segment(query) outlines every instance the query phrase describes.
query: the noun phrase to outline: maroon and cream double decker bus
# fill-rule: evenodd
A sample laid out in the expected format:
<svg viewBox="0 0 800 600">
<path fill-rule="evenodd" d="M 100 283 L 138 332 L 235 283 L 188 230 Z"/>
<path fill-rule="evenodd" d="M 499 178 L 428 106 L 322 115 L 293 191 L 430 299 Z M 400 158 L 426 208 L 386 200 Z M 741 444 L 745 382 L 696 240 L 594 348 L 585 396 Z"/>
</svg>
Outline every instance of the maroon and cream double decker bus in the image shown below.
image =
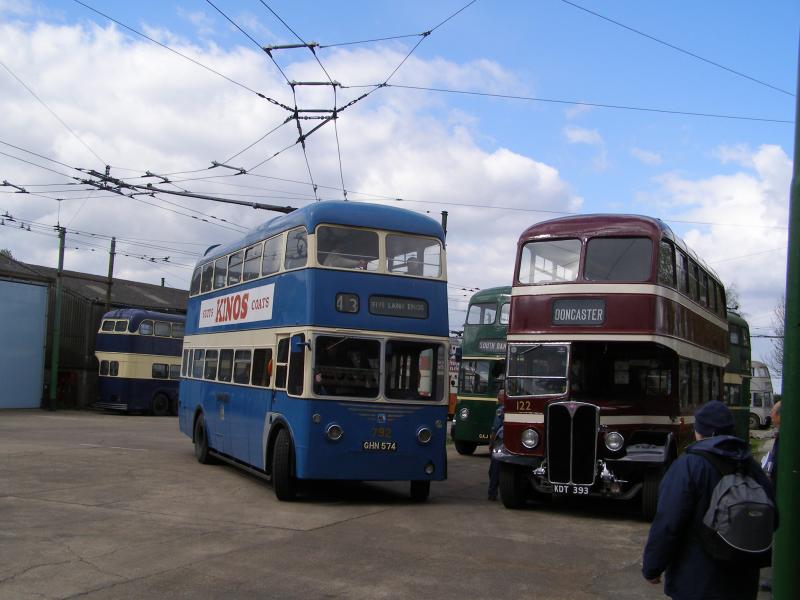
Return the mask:
<svg viewBox="0 0 800 600">
<path fill-rule="evenodd" d="M 556 219 L 534 225 L 523 233 L 518 243 L 508 336 L 504 445 L 494 456 L 501 461 L 500 491 L 505 507 L 517 508 L 535 494 L 602 496 L 629 499 L 640 493 L 644 515 L 651 519 L 656 507 L 658 485 L 666 468 L 693 436 L 693 411 L 703 402 L 721 398 L 723 371 L 728 361 L 725 292 L 720 280 L 660 219 L 623 215 L 585 215 Z"/>
</svg>

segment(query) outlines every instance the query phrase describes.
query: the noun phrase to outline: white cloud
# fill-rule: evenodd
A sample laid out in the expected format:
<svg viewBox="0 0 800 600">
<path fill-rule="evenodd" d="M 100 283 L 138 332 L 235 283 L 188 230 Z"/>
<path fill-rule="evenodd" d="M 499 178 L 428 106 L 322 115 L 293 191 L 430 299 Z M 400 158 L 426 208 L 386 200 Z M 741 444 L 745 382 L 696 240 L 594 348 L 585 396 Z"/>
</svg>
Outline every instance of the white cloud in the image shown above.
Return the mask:
<svg viewBox="0 0 800 600">
<path fill-rule="evenodd" d="M 642 163 L 649 165 L 658 165 L 662 163 L 662 159 L 661 155 L 655 152 L 635 147 L 631 149 L 631 154 Z"/>
<path fill-rule="evenodd" d="M 604 140 L 597 130 L 583 128 L 572 125 L 566 125 L 562 131 L 569 144 L 578 144 L 591 146 L 597 148 L 598 152 L 592 160 L 592 165 L 595 170 L 599 172 L 604 172 L 609 167 L 608 154 Z"/>
<path fill-rule="evenodd" d="M 128 37 L 115 27 L 31 25 L 0 24 L 0 55 L 105 162 L 100 163 L 18 84 L 0 72 L 0 110 L 6 116 L 2 139 L 71 165 L 103 170 L 110 163 L 114 177 L 133 177 L 147 170 L 159 173 L 203 169 L 235 154 L 286 118 L 287 113 L 269 102 L 153 44 Z M 382 200 L 383 196 L 404 198 L 400 206 L 429 213 L 436 220 L 447 209 L 450 280 L 466 286 L 485 287 L 510 283 L 517 235 L 526 227 L 559 211 L 577 211 L 582 203 L 554 167 L 499 146 L 487 151 L 476 142 L 484 136 L 474 115 L 451 108 L 429 93 L 397 89 L 380 89 L 343 112 L 337 122 L 344 180 L 352 200 Z M 61 202 L 30 196 L 0 193 L 0 208 L 24 219 L 52 225 L 58 221 L 78 230 L 158 241 L 161 247 L 203 250 L 202 244 L 233 241 L 240 234 L 212 224 L 254 226 L 275 215 L 238 207 L 179 197 L 127 199 L 103 191 L 71 193 L 51 194 L 68 199 Z M 188 182 L 174 176 L 175 184 L 198 192 L 272 204 L 298 206 L 314 200 L 301 147 L 295 145 L 256 170 L 255 174 L 302 183 L 244 176 Z M 159 39 L 225 75 L 265 95 L 292 105 L 291 90 L 263 54 L 244 45 L 226 51 L 210 42 L 197 45 L 160 28 Z M 515 77 L 488 59 L 456 64 L 438 57 L 427 61 L 412 55 L 392 81 L 444 87 L 466 80 L 483 89 L 503 91 L 515 86 Z M 320 51 L 324 65 L 335 79 L 352 84 L 382 82 L 408 53 L 397 46 Z M 118 240 L 117 276 L 155 283 L 166 275 L 168 284 L 186 287 L 191 271 L 167 265 L 154 265 L 121 254 L 169 255 L 174 263 L 193 264 L 195 258 L 164 249 L 146 248 Z M 316 184 L 340 187 L 338 151 L 333 125 L 328 123 L 307 139 L 308 161 Z M 57 244 L 55 238 L 0 227 L 1 242 L 23 261 L 54 266 Z M 247 169 L 296 142 L 296 124 L 290 123 L 231 161 Z M 67 247 L 82 247 L 67 253 L 66 268 L 104 274 L 107 266 L 106 240 L 96 241 L 94 251 L 81 244 L 86 239 L 68 235 Z M 0 155 L 0 178 L 24 185 L 77 182 Z M 302 61 L 281 63 L 290 79 L 322 80 L 320 66 L 306 53 L 296 53 Z M 333 107 L 333 95 L 329 87 L 297 89 L 300 106 Z M 368 90 L 352 89 L 337 91 L 339 107 Z M 201 211 L 209 223 L 176 215 L 174 211 Z M 189 174 L 183 178 L 232 174 L 219 169 Z M 322 198 L 340 198 L 342 193 L 320 186 Z M 454 313 L 452 326 L 459 327 L 464 316 Z M 79 176 L 65 167 L 50 165 L 58 171 Z M 488 210 L 497 204 L 517 210 Z M 305 121 L 306 132 L 319 122 Z"/>
<path fill-rule="evenodd" d="M 604 140 L 597 130 L 587 129 L 572 125 L 569 125 L 563 128 L 563 132 L 568 142 L 572 144 L 584 144 L 598 146 L 604 146 Z"/>
</svg>

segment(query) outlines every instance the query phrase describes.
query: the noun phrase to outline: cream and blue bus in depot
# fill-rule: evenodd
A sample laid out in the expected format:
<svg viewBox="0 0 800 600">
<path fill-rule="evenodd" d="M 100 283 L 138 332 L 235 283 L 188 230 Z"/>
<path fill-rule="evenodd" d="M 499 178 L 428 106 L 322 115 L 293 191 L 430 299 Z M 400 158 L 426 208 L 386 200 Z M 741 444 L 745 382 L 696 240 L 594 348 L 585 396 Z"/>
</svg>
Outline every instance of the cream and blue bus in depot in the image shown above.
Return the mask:
<svg viewBox="0 0 800 600">
<path fill-rule="evenodd" d="M 228 246 L 210 248 L 192 275 L 181 370 L 180 430 L 193 439 L 197 461 L 223 460 L 270 480 L 279 500 L 294 500 L 300 480 L 409 481 L 412 499 L 427 500 L 431 482 L 447 478 L 446 449 L 448 326 L 444 233 L 440 223 L 420 214 L 388 206 L 339 201 L 318 202 L 268 221 Z"/>
<path fill-rule="evenodd" d="M 98 398 L 93 406 L 99 409 L 116 411 L 150 413 L 157 416 L 173 415 L 177 414 L 181 353 L 184 331 L 184 316 L 131 308 L 113 310 L 103 315 L 96 337 L 95 354 L 99 363 Z"/>
</svg>

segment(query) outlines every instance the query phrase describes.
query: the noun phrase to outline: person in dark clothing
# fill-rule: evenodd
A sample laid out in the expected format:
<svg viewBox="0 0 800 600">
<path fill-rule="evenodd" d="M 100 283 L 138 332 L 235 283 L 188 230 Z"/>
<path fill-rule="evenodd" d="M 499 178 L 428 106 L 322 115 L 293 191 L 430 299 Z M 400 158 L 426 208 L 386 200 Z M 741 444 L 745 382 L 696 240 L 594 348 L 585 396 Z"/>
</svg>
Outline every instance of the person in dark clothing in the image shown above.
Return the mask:
<svg viewBox="0 0 800 600">
<path fill-rule="evenodd" d="M 777 467 L 779 443 L 780 411 L 781 401 L 777 401 L 771 411 L 771 422 L 776 429 L 776 433 L 774 438 L 772 447 L 765 460 L 764 465 L 764 471 L 770 479 L 775 490 L 777 490 Z"/>
<path fill-rule="evenodd" d="M 504 404 L 505 393 L 502 389 L 498 394 L 498 404 L 495 415 L 490 434 L 490 447 L 489 445 L 490 454 L 488 499 L 492 501 L 497 500 L 499 483 L 500 462 L 495 460 L 493 451 L 495 447 L 502 444 L 503 428 Z"/>
<path fill-rule="evenodd" d="M 702 453 L 711 453 L 748 470 L 774 500 L 772 488 L 766 476 L 750 454 L 748 444 L 734 435 L 734 419 L 729 409 L 720 401 L 710 401 L 695 412 L 695 441 L 669 468 L 660 485 L 657 510 L 644 551 L 642 573 L 651 584 L 660 584 L 662 572 L 665 576 L 664 593 L 675 600 L 753 600 L 757 597 L 759 582 L 759 567 L 738 564 L 734 566 L 716 561 L 707 554 L 699 538 L 699 531 L 714 488 L 723 476 Z"/>
</svg>

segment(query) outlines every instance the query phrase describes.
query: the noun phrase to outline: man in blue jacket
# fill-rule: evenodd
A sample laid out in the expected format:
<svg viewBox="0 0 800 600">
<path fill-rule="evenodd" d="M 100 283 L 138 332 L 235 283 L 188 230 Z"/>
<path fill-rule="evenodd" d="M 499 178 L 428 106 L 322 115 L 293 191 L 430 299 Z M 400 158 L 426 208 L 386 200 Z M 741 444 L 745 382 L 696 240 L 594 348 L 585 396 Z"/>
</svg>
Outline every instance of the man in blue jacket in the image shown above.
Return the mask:
<svg viewBox="0 0 800 600">
<path fill-rule="evenodd" d="M 709 504 L 712 491 L 723 475 L 700 452 L 713 454 L 738 465 L 747 466 L 754 478 L 772 495 L 772 487 L 761 469 L 750 455 L 748 443 L 734 436 L 734 420 L 729 408 L 719 401 L 711 401 L 699 408 L 695 415 L 694 429 L 696 441 L 671 465 L 660 484 L 657 513 L 651 527 L 643 558 L 643 576 L 654 585 L 660 583 L 662 573 L 665 573 L 664 593 L 675 600 L 753 600 L 758 596 L 759 568 L 755 566 L 732 565 L 712 559 L 705 551 L 699 538 L 699 533 L 703 515 Z"/>
</svg>

